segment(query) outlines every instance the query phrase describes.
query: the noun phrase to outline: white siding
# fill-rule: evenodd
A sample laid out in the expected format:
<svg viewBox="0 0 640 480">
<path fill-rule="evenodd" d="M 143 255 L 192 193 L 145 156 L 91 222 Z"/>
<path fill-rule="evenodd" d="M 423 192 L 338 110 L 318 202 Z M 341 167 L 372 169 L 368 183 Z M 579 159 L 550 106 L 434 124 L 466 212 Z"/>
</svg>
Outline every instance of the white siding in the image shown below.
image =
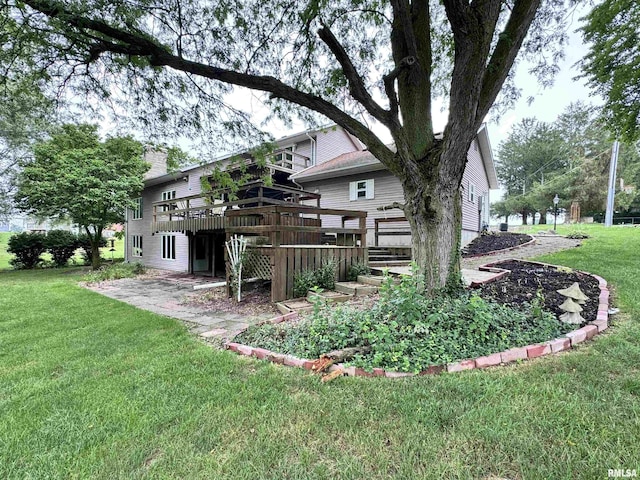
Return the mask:
<svg viewBox="0 0 640 480">
<path fill-rule="evenodd" d="M 192 195 L 190 190 L 191 176 L 189 176 L 189 182 L 180 179 L 144 189 L 142 196 L 143 202 L 143 218 L 136 220 L 132 220 L 130 210 L 127 215 L 128 221 L 126 226 L 127 240 L 127 261 L 134 262 L 140 262 L 149 267 L 154 268 L 184 272 L 188 271 L 189 267 L 188 254 L 188 237 L 180 233 L 175 233 L 176 239 L 176 260 L 162 260 L 162 234 L 151 235 L 151 225 L 153 214 L 153 202 L 162 200 L 162 191 L 176 190 L 176 198 Z M 134 257 L 132 253 L 132 235 L 139 235 L 143 237 L 143 257 Z"/>
<path fill-rule="evenodd" d="M 487 196 L 489 192 L 489 183 L 484 166 L 476 138 L 474 139 L 468 153 L 468 158 L 461 186 L 463 190 L 462 201 L 462 224 L 463 234 L 462 243 L 465 244 L 477 236 L 480 225 L 480 215 L 479 210 L 481 206 L 481 197 Z M 469 201 L 469 184 L 475 185 L 475 197 L 473 203 Z"/>
<path fill-rule="evenodd" d="M 367 211 L 367 244 L 373 247 L 375 226 L 374 220 L 378 218 L 390 218 L 404 216 L 400 210 L 379 211 L 377 207 L 386 206 L 394 202 L 404 202 L 403 190 L 399 180 L 388 171 L 385 170 L 304 183 L 304 188 L 312 192 L 316 191 L 322 195 L 321 204 L 322 208 L 332 208 Z M 480 196 L 488 195 L 489 189 L 489 184 L 476 139 L 475 139 L 468 153 L 468 161 L 464 174 L 462 184 L 462 245 L 466 244 L 478 235 L 479 228 L 479 213 L 478 209 Z M 350 200 L 350 182 L 374 179 L 374 199 L 368 199 Z M 410 236 L 399 236 L 397 237 L 380 237 L 379 245 L 408 245 L 410 241 Z M 394 230 L 401 230 L 408 229 L 408 223 L 389 223 L 381 225 L 381 229 Z M 338 218 L 323 218 L 323 226 L 340 227 Z M 475 184 L 475 198 L 473 203 L 469 201 L 468 188 L 469 183 Z M 349 227 L 357 225 L 353 222 Z M 304 182 L 303 178 L 298 182 Z"/>
<path fill-rule="evenodd" d="M 317 145 L 317 164 L 323 163 L 336 157 L 342 154 L 354 151 L 361 150 L 361 148 L 357 147 L 351 138 L 342 128 L 337 127 L 335 128 L 330 128 L 318 133 L 316 137 Z"/>
<path fill-rule="evenodd" d="M 330 208 L 367 211 L 367 246 L 374 246 L 375 218 L 390 218 L 404 216 L 400 210 L 389 210 L 385 212 L 377 210 L 380 206 L 386 206 L 395 201 L 403 202 L 404 198 L 400 181 L 388 171 L 384 170 L 369 173 L 342 177 L 304 184 L 305 189 L 312 192 L 317 190 L 321 195 L 321 207 Z M 350 183 L 364 180 L 373 180 L 374 187 L 373 192 L 373 198 L 367 199 L 350 200 Z M 408 245 L 410 241 L 410 236 L 400 236 L 396 237 L 380 237 L 380 245 Z M 340 227 L 341 223 L 338 217 L 322 217 L 323 227 Z M 408 224 L 406 222 L 399 224 L 385 224 L 383 228 L 401 230 L 408 229 Z M 346 228 L 357 228 L 358 222 L 354 220 L 347 223 Z"/>
</svg>

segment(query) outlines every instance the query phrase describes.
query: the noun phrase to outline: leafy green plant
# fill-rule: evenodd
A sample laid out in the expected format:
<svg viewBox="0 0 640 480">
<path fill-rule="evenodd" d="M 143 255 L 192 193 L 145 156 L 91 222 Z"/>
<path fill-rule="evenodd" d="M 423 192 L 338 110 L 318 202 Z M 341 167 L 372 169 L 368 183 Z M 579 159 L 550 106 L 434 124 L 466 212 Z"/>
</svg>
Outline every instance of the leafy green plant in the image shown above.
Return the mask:
<svg viewBox="0 0 640 480">
<path fill-rule="evenodd" d="M 550 313 L 541 309 L 541 298 L 536 298 L 532 305 L 522 305 L 517 309 L 487 301 L 468 291 L 456 296 L 442 295 L 429 297 L 421 294 L 423 278 L 416 274 L 404 277 L 397 283 L 390 277 L 386 277 L 379 291 L 379 301 L 373 308 L 362 311 L 343 306 L 316 304 L 307 318 L 294 324 L 285 323 L 267 327 L 268 333 L 261 326 L 249 328 L 237 341 L 307 358 L 313 358 L 332 350 L 348 347 L 368 346 L 370 352 L 354 357 L 350 364 L 370 370 L 375 367 L 408 372 L 418 372 L 431 365 L 445 364 L 453 361 L 490 354 L 511 348 L 544 341 L 560 336 L 567 329 Z"/>
<path fill-rule="evenodd" d="M 580 230 L 575 230 L 571 232 L 567 234 L 566 233 L 566 238 L 573 239 L 587 239 L 591 237 L 585 232 Z"/>
<path fill-rule="evenodd" d="M 100 269 L 90 272 L 84 276 L 84 281 L 88 283 L 93 283 L 124 278 L 130 278 L 145 273 L 146 270 L 143 264 L 138 262 L 130 264 L 118 263 L 101 267 Z"/>
<path fill-rule="evenodd" d="M 66 266 L 69 260 L 74 254 L 79 245 L 78 242 L 78 238 L 74 233 L 64 230 L 51 230 L 46 235 L 44 244 L 48 252 L 51 254 L 53 262 L 56 267 L 61 267 Z"/>
<path fill-rule="evenodd" d="M 14 235 L 9 238 L 7 251 L 16 256 L 8 262 L 16 269 L 32 269 L 42 262 L 41 255 L 46 251 L 45 242 L 46 238 L 44 234 L 38 233 L 33 233 L 23 232 Z"/>
<path fill-rule="evenodd" d="M 371 275 L 371 270 L 367 264 L 360 262 L 358 262 L 353 264 L 348 267 L 347 276 L 347 281 L 356 281 L 358 276 L 365 275 Z"/>
<path fill-rule="evenodd" d="M 299 273 L 294 276 L 294 284 L 293 293 L 295 297 L 302 297 L 306 295 L 309 290 L 313 289 L 313 287 L 318 287 L 331 290 L 335 287 L 335 279 L 337 267 L 337 262 L 333 259 L 325 261 L 319 269 L 313 270 L 305 270 Z"/>
</svg>

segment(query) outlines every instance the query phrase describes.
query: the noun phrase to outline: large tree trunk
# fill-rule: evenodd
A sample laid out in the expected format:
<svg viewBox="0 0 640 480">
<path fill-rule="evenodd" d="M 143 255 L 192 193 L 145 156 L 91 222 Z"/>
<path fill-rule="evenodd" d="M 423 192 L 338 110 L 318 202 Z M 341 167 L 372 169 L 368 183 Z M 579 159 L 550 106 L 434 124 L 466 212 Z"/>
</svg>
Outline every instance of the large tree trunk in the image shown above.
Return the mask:
<svg viewBox="0 0 640 480">
<path fill-rule="evenodd" d="M 522 225 L 527 225 L 528 223 L 528 212 L 524 210 L 521 212 L 522 220 Z"/>
<path fill-rule="evenodd" d="M 92 269 L 95 270 L 99 269 L 101 264 L 100 249 L 100 242 L 102 238 L 102 229 L 98 229 L 92 234 L 90 228 L 85 226 L 85 230 L 89 239 L 91 246 L 91 254 Z"/>
<path fill-rule="evenodd" d="M 455 287 L 461 285 L 460 268 L 461 217 L 461 197 L 459 188 L 441 189 L 435 189 L 432 193 L 425 191 L 420 194 L 405 186 L 406 204 L 406 215 L 412 229 L 412 248 L 413 260 L 425 277 L 425 286 L 428 291 L 445 287 Z"/>
<path fill-rule="evenodd" d="M 452 147 L 441 144 L 430 152 L 401 178 L 405 200 L 404 213 L 410 224 L 412 232 L 412 247 L 413 259 L 425 280 L 425 291 L 432 291 L 444 288 L 452 290 L 461 286 L 460 263 L 461 229 L 462 223 L 462 201 L 460 187 L 468 150 L 463 146 L 471 141 L 471 135 L 469 139 L 461 138 L 459 143 Z"/>
<path fill-rule="evenodd" d="M 538 212 L 540 213 L 539 224 L 547 224 L 547 210 L 545 209 Z"/>
</svg>

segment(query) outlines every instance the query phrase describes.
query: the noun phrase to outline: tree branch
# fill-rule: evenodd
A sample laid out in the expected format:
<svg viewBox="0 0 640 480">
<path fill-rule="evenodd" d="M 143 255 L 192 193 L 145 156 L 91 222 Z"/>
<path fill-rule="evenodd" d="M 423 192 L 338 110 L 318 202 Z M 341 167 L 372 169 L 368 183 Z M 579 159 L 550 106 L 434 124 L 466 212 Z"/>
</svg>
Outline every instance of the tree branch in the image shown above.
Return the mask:
<svg viewBox="0 0 640 480">
<path fill-rule="evenodd" d="M 501 34 L 486 68 L 482 81 L 482 86 L 478 104 L 477 119 L 480 123 L 484 118 L 493 104 L 515 60 L 542 0 L 516 0 L 505 28 Z"/>
<path fill-rule="evenodd" d="M 354 98 L 363 105 L 367 112 L 383 124 L 388 125 L 392 119 L 390 117 L 391 112 L 384 109 L 375 102 L 367 90 L 363 80 L 357 71 L 348 54 L 327 25 L 323 23 L 323 27 L 318 30 L 318 34 L 320 38 L 329 48 L 341 66 L 349 85 L 349 91 Z"/>
<path fill-rule="evenodd" d="M 269 93 L 274 96 L 321 113 L 364 142 L 372 153 L 386 166 L 392 165 L 395 155 L 372 131 L 363 124 L 323 98 L 301 91 L 286 84 L 274 77 L 248 74 L 191 61 L 173 54 L 168 47 L 160 44 L 143 32 L 130 32 L 112 26 L 104 21 L 91 19 L 71 12 L 58 2 L 49 0 L 25 0 L 27 5 L 49 17 L 54 18 L 80 30 L 92 30 L 113 39 L 112 43 L 104 40 L 100 45 L 109 51 L 120 54 L 139 56 L 147 58 L 152 66 L 165 66 L 180 71 L 231 84 Z"/>
<path fill-rule="evenodd" d="M 403 211 L 404 213 L 406 206 L 407 205 L 397 202 L 393 202 L 392 204 L 378 207 L 377 210 L 382 211 L 384 211 L 394 209 L 399 209 Z"/>
</svg>

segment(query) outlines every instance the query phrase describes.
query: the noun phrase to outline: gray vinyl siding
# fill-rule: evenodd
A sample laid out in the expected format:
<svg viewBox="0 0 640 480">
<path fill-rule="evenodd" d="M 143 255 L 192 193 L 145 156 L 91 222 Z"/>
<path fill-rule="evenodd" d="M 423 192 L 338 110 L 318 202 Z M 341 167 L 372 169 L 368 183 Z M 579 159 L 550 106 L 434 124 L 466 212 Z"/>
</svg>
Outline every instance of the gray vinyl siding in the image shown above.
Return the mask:
<svg viewBox="0 0 640 480">
<path fill-rule="evenodd" d="M 356 146 L 350 136 L 341 128 L 330 128 L 317 134 L 316 140 L 317 144 L 317 164 L 320 164 L 336 157 L 342 154 L 362 149 Z"/>
<path fill-rule="evenodd" d="M 127 216 L 128 220 L 126 228 L 127 248 L 127 262 L 141 262 L 147 267 L 181 272 L 185 272 L 189 270 L 188 251 L 188 237 L 180 233 L 172 233 L 176 238 L 176 260 L 166 260 L 162 258 L 162 234 L 152 235 L 151 228 L 153 209 L 152 203 L 162 200 L 162 192 L 176 189 L 176 198 L 191 195 L 190 187 L 192 179 L 189 175 L 189 182 L 180 179 L 156 186 L 146 188 L 142 193 L 143 205 L 143 215 L 141 219 L 132 220 L 132 211 L 128 212 Z M 143 239 L 143 248 L 142 257 L 133 257 L 132 252 L 132 235 L 140 235 Z"/>
<path fill-rule="evenodd" d="M 176 198 L 201 194 L 201 177 L 209 175 L 212 170 L 211 164 L 186 170 L 180 179 L 155 186 L 145 188 L 142 195 L 143 201 L 143 215 L 141 219 L 132 220 L 132 211 L 127 211 L 126 240 L 126 261 L 133 262 L 140 262 L 149 267 L 186 273 L 189 269 L 189 239 L 186 235 L 178 233 L 170 233 L 176 237 L 176 260 L 166 260 L 162 258 L 162 233 L 152 235 L 151 228 L 153 209 L 152 203 L 162 199 L 162 192 L 170 190 L 176 190 Z M 315 133 L 317 162 L 324 162 L 344 153 L 360 149 L 342 128 L 336 127 Z M 150 179 L 166 173 L 161 164 L 165 160 L 158 155 L 147 159 L 153 165 L 152 172 L 148 173 L 145 178 Z M 133 257 L 132 252 L 132 238 L 135 234 L 143 237 L 143 250 L 142 257 Z M 295 151 L 300 154 L 311 157 L 311 139 L 295 142 Z M 190 202 L 191 207 L 204 205 L 204 200 L 197 199 Z M 294 144 L 290 142 L 284 142 L 279 146 L 286 147 Z M 220 160 L 221 165 L 227 164 L 228 160 Z M 179 205 L 178 208 L 185 208 L 186 205 Z M 346 192 L 348 198 L 348 184 Z"/>
<path fill-rule="evenodd" d="M 477 142 L 475 138 L 468 152 L 468 161 L 463 175 L 462 186 L 463 193 L 462 198 L 462 216 L 463 244 L 467 243 L 477 236 L 479 230 L 480 222 L 479 208 L 480 197 L 488 195 L 489 191 L 489 182 Z M 473 203 L 469 201 L 469 184 L 475 184 L 475 198 Z"/>
<path fill-rule="evenodd" d="M 367 246 L 374 246 L 375 218 L 390 218 L 404 216 L 400 210 L 379 211 L 378 207 L 390 205 L 393 201 L 404 202 L 404 194 L 399 180 L 385 169 L 368 173 L 340 177 L 304 183 L 304 179 L 299 180 L 305 189 L 313 192 L 318 191 L 321 195 L 321 207 L 352 210 L 361 210 L 367 212 Z M 463 176 L 462 187 L 462 245 L 466 244 L 477 236 L 479 223 L 478 201 L 479 195 L 487 195 L 489 190 L 489 184 L 480 152 L 475 139 L 468 153 L 468 162 Z M 369 200 L 361 199 L 353 201 L 349 200 L 349 184 L 353 181 L 361 181 L 374 178 L 374 198 Z M 408 245 L 410 241 L 410 236 L 380 237 L 379 245 Z M 409 228 L 406 223 L 387 223 L 380 227 L 389 230 L 404 230 Z M 339 219 L 332 217 L 323 218 L 323 226 L 332 227 L 340 227 Z M 476 197 L 473 203 L 469 202 L 468 195 L 468 188 L 469 182 L 476 184 Z M 357 225 L 353 222 L 346 225 L 348 228 Z"/>
<path fill-rule="evenodd" d="M 404 198 L 400 181 L 385 169 L 364 174 L 353 175 L 306 183 L 302 186 L 307 190 L 313 192 L 317 189 L 321 196 L 321 204 L 322 208 L 330 208 L 367 211 L 367 246 L 374 246 L 375 218 L 390 218 L 404 216 L 400 210 L 389 210 L 385 212 L 377 210 L 380 206 L 386 206 L 395 201 L 403 202 Z M 374 198 L 367 199 L 349 200 L 349 182 L 367 180 L 374 179 Z M 379 245 L 408 245 L 410 241 L 410 236 L 401 236 L 397 237 L 381 237 Z M 323 227 L 342 227 L 338 217 L 322 217 Z M 402 230 L 409 228 L 407 222 L 387 224 L 383 228 Z M 357 228 L 357 220 L 345 224 L 346 228 Z"/>
</svg>

